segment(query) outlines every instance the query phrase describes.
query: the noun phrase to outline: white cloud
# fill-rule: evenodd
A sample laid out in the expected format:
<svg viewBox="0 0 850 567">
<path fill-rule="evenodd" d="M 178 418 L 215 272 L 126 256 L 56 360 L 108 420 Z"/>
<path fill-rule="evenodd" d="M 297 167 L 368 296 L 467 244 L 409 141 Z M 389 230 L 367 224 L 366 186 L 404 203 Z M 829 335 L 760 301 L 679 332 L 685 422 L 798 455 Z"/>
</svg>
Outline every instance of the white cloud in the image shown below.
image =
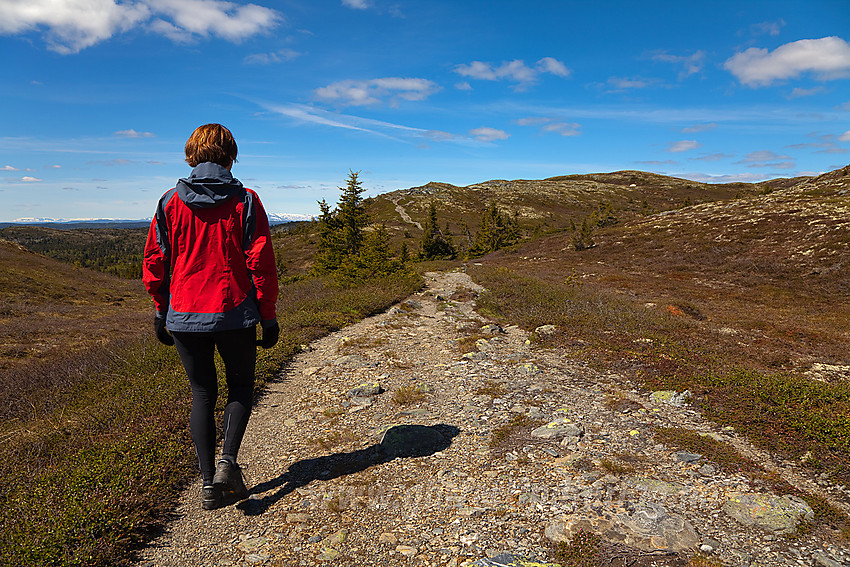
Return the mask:
<svg viewBox="0 0 850 567">
<path fill-rule="evenodd" d="M 673 142 L 668 145 L 668 152 L 675 153 L 683 152 L 692 150 L 700 147 L 702 145 L 694 140 L 680 140 L 682 141 Z"/>
<path fill-rule="evenodd" d="M 36 182 L 40 182 L 43 180 L 41 179 L 29 176 L 25 176 L 21 178 L 21 182 L 32 183 Z"/>
<path fill-rule="evenodd" d="M 541 73 L 547 73 L 563 77 L 568 76 L 570 72 L 563 63 L 551 57 L 544 57 L 538 61 L 535 67 L 528 67 L 523 60 L 506 61 L 499 66 L 493 66 L 492 64 L 479 61 L 474 61 L 468 64 L 457 65 L 454 70 L 459 75 L 473 79 L 494 81 L 507 80 L 517 83 L 516 89 L 521 90 L 536 82 Z"/>
<path fill-rule="evenodd" d="M 247 56 L 242 60 L 247 64 L 258 64 L 263 65 L 267 64 L 280 63 L 284 61 L 289 61 L 299 57 L 301 53 L 292 49 L 286 48 L 273 52 L 253 54 Z"/>
<path fill-rule="evenodd" d="M 724 63 L 724 68 L 731 72 L 742 84 L 752 87 L 767 86 L 778 80 L 793 78 L 808 72 L 812 73 L 820 80 L 828 80 L 850 76 L 850 44 L 835 36 L 818 39 L 801 40 L 782 45 L 772 52 L 765 49 L 753 47 L 735 55 Z"/>
<path fill-rule="evenodd" d="M 14 167 L 9 165 L 5 165 L 4 167 L 0 168 L 0 171 L 20 171 L 20 169 Z"/>
<path fill-rule="evenodd" d="M 465 91 L 469 91 L 473 89 L 472 88 L 471 86 L 468 82 L 464 81 L 463 82 L 459 82 L 454 85 L 457 90 Z M 850 105 L 850 103 L 847 104 Z"/>
<path fill-rule="evenodd" d="M 699 124 L 689 127 L 683 128 L 681 133 L 698 133 L 715 129 L 719 126 L 717 123 L 709 123 L 707 124 Z"/>
<path fill-rule="evenodd" d="M 155 137 L 153 133 L 149 132 L 138 132 L 132 129 L 117 131 L 113 134 L 116 136 L 128 138 L 148 138 Z"/>
<path fill-rule="evenodd" d="M 849 130 L 838 136 L 838 140 L 842 142 L 850 142 L 850 130 Z"/>
<path fill-rule="evenodd" d="M 116 33 L 125 31 L 147 19 L 151 12 L 146 4 L 117 4 L 112 0 L 68 0 L 61 2 L 50 0 L 33 0 L 27 1 L 0 2 L 0 33 L 12 35 L 46 27 L 45 39 L 50 49 L 64 54 L 73 53 L 107 39 Z"/>
<path fill-rule="evenodd" d="M 676 65 L 680 65 L 682 68 L 679 75 L 680 80 L 697 73 L 702 70 L 706 53 L 700 50 L 689 56 L 681 56 L 669 54 L 665 52 L 655 54 L 651 57 L 654 61 L 658 61 L 672 63 Z"/>
<path fill-rule="evenodd" d="M 72 54 L 133 28 L 147 25 L 148 29 L 166 36 L 175 41 L 184 42 L 195 36 L 217 36 L 233 42 L 240 42 L 243 38 L 270 30 L 283 18 L 274 10 L 253 4 L 240 5 L 222 0 L 142 0 L 132 3 L 118 3 L 114 0 L 33 0 L 29 1 L 0 1 L 0 34 L 12 35 L 41 30 L 49 49 L 64 54 Z"/>
<path fill-rule="evenodd" d="M 544 57 L 538 61 L 537 67 L 542 71 L 550 73 L 557 76 L 566 77 L 571 73 L 563 63 L 551 57 Z"/>
<path fill-rule="evenodd" d="M 371 4 L 368 0 L 342 0 L 342 5 L 350 8 L 363 10 L 369 8 Z"/>
<path fill-rule="evenodd" d="M 439 90 L 439 85 L 427 79 L 390 77 L 364 81 L 348 80 L 340 81 L 314 91 L 315 95 L 322 100 L 355 106 L 377 104 L 388 98 L 391 105 L 397 104 L 399 99 L 410 101 L 422 100 Z"/>
<path fill-rule="evenodd" d="M 502 130 L 489 127 L 481 127 L 469 131 L 469 134 L 473 136 L 476 140 L 484 142 L 489 142 L 497 140 L 504 140 L 509 138 L 509 134 Z"/>
<path fill-rule="evenodd" d="M 238 44 L 245 38 L 260 33 L 266 32 L 277 25 L 283 17 L 275 10 L 254 4 L 239 5 L 234 3 L 220 0 L 145 0 L 151 9 L 157 13 L 170 17 L 174 26 L 182 33 L 187 32 L 205 37 L 211 35 L 223 38 Z"/>
</svg>

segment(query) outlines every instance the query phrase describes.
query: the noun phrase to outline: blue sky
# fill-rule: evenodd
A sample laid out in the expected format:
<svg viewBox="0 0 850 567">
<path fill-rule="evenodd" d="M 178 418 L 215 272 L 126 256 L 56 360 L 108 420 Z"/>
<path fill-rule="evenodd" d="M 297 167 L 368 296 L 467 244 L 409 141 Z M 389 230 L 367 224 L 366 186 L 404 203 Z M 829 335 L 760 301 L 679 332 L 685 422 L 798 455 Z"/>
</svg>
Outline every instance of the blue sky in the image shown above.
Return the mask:
<svg viewBox="0 0 850 567">
<path fill-rule="evenodd" d="M 161 194 L 190 172 L 181 149 L 197 125 L 218 121 L 232 130 L 241 150 L 233 174 L 259 193 L 269 212 L 316 214 L 318 198 L 334 203 L 350 169 L 359 172 L 369 195 L 440 181 L 462 185 L 493 179 L 535 179 L 568 174 L 637 169 L 708 182 L 752 181 L 825 172 L 850 163 L 850 4 L 849 0 L 769 1 L 635 1 L 337 0 L 230 2 L 211 0 L 0 0 L 0 53 L 5 67 L 0 88 L 0 222 L 26 218 L 148 218 Z"/>
</svg>

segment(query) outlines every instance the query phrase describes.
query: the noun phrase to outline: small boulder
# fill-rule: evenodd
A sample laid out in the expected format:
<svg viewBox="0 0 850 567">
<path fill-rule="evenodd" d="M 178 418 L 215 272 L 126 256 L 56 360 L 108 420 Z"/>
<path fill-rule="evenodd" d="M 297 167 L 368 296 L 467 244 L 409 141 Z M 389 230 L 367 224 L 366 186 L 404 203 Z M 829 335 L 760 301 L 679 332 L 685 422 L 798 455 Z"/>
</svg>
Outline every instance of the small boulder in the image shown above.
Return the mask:
<svg viewBox="0 0 850 567">
<path fill-rule="evenodd" d="M 364 398 L 374 396 L 381 394 L 384 390 L 378 382 L 365 382 L 348 391 L 346 395 L 349 398 Z"/>
<path fill-rule="evenodd" d="M 800 498 L 793 495 L 778 497 L 768 494 L 743 493 L 734 495 L 722 506 L 723 511 L 741 523 L 747 525 L 755 525 L 777 534 L 789 534 L 794 532 L 802 520 L 810 521 L 814 519 L 814 513 L 810 506 Z"/>
<path fill-rule="evenodd" d="M 565 418 L 559 418 L 547 424 L 535 429 L 531 433 L 532 437 L 549 440 L 556 440 L 568 437 L 581 437 L 584 433 L 583 429 L 579 424 L 572 422 Z"/>
</svg>

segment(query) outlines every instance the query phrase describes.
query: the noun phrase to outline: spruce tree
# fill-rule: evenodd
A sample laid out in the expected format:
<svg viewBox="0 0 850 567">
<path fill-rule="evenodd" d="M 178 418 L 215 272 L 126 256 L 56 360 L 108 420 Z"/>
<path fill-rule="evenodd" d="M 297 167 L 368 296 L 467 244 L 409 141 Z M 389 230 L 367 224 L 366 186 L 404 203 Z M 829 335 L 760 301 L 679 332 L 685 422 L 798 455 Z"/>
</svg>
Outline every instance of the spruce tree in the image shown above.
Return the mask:
<svg viewBox="0 0 850 567">
<path fill-rule="evenodd" d="M 358 178 L 358 173 L 350 171 L 346 188 L 339 188 L 342 192 L 336 208 L 332 210 L 323 198 L 319 203 L 320 210 L 319 225 L 319 240 L 316 258 L 316 270 L 321 273 L 333 272 L 359 253 L 363 243 L 363 230 L 367 225 L 369 220 L 362 195 L 365 190 Z"/>
<path fill-rule="evenodd" d="M 437 259 L 452 259 L 456 257 L 456 252 L 450 234 L 447 234 L 440 230 L 438 222 L 436 208 L 433 200 L 429 206 L 429 215 L 423 228 L 424 232 L 422 238 L 420 256 L 424 259 L 428 260 Z"/>
</svg>

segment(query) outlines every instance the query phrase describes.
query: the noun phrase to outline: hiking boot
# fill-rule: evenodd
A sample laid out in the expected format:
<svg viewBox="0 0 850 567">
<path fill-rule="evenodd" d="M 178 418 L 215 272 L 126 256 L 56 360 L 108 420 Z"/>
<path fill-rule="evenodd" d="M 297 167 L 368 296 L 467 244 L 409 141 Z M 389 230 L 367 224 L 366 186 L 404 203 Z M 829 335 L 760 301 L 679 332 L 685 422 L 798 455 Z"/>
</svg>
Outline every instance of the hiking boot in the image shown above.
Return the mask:
<svg viewBox="0 0 850 567">
<path fill-rule="evenodd" d="M 220 507 L 222 502 L 222 492 L 220 487 L 218 486 L 207 485 L 202 487 L 202 507 L 206 510 L 212 510 Z"/>
<path fill-rule="evenodd" d="M 227 459 L 222 459 L 218 461 L 213 481 L 214 486 L 218 488 L 223 496 L 229 500 L 241 500 L 248 497 L 248 490 L 244 483 L 240 467 L 235 463 Z"/>
</svg>

